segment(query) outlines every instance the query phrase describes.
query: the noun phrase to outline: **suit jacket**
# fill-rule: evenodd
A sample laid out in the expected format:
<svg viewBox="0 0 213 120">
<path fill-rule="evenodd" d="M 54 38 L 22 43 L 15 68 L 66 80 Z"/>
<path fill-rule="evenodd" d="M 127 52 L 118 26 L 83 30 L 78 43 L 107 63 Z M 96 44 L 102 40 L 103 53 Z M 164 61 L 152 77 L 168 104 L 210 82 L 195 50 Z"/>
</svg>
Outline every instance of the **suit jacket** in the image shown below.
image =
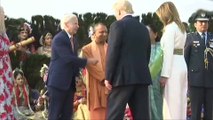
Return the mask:
<svg viewBox="0 0 213 120">
<path fill-rule="evenodd" d="M 204 50 L 207 48 L 213 49 L 213 35 L 209 33 L 207 35 L 207 43 L 205 47 L 205 43 L 201 38 L 201 37 L 198 32 L 194 32 L 196 33 L 191 33 L 187 35 L 187 38 L 185 46 L 185 59 L 187 64 L 188 70 L 188 76 L 189 84 L 190 86 L 205 87 L 213 87 L 213 56 L 210 55 L 210 53 L 208 53 L 208 60 L 209 64 L 208 65 L 208 69 L 205 69 L 204 58 Z"/>
<path fill-rule="evenodd" d="M 86 65 L 87 60 L 86 59 L 82 59 L 77 57 L 77 42 L 75 38 L 74 40 L 74 44 L 75 48 L 74 49 L 74 53 L 72 50 L 70 39 L 68 36 L 68 35 L 64 30 L 60 32 L 53 38 L 52 49 L 52 55 L 49 67 L 47 83 L 48 86 L 50 86 L 63 90 L 68 90 L 71 86 L 72 83 L 72 87 L 75 87 L 75 75 L 76 77 L 79 73 L 79 67 L 85 67 Z"/>
<path fill-rule="evenodd" d="M 145 85 L 151 84 L 151 80 L 150 73 L 148 66 L 150 58 L 151 45 L 150 42 L 149 34 L 147 28 L 137 20 L 130 15 L 127 15 L 122 19 L 118 21 L 115 21 L 110 27 L 107 55 L 106 58 L 107 58 L 106 63 L 106 78 L 114 87 L 117 86 L 127 85 L 142 84 L 147 84 Z"/>
</svg>

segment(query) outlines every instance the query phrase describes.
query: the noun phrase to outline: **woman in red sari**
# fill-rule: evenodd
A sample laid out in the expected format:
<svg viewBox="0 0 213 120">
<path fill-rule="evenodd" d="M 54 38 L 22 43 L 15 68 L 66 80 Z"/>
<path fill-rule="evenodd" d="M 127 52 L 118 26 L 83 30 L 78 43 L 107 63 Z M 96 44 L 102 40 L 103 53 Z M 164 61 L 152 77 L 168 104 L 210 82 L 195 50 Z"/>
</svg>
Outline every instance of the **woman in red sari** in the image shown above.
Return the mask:
<svg viewBox="0 0 213 120">
<path fill-rule="evenodd" d="M 34 112 L 31 107 L 30 102 L 29 91 L 29 87 L 25 77 L 24 78 L 24 73 L 19 69 L 15 69 L 13 73 L 14 75 L 15 82 L 14 89 L 14 93 L 15 95 L 14 100 L 16 109 L 15 110 L 15 114 L 18 118 L 19 119 L 26 119 L 30 116 L 33 116 L 34 114 Z"/>
</svg>

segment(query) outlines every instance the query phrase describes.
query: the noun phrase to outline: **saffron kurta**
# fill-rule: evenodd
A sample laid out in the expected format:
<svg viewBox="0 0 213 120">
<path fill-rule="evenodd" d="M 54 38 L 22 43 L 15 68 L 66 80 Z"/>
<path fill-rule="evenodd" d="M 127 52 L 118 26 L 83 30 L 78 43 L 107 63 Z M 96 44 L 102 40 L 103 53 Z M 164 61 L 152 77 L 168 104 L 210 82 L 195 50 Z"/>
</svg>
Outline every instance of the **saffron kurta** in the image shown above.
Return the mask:
<svg viewBox="0 0 213 120">
<path fill-rule="evenodd" d="M 106 106 L 107 100 L 107 94 L 108 92 L 106 88 L 103 83 L 103 80 L 105 80 L 105 60 L 107 45 L 106 43 L 103 45 L 96 44 L 95 41 L 94 41 L 82 48 L 82 56 L 86 58 L 94 58 L 98 60 L 98 63 L 95 65 L 88 65 L 86 66 L 87 74 L 87 83 L 88 101 L 88 105 L 91 119 L 105 119 Z"/>
</svg>

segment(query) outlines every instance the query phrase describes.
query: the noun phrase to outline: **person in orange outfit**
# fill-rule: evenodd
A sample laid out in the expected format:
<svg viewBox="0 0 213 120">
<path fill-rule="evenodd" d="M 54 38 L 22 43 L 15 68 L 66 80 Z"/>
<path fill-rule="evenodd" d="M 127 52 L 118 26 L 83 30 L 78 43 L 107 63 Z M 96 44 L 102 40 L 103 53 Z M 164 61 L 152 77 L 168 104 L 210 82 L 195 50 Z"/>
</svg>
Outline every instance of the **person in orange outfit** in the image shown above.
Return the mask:
<svg viewBox="0 0 213 120">
<path fill-rule="evenodd" d="M 89 65 L 86 66 L 87 73 L 86 71 L 87 80 L 89 81 L 87 81 L 88 105 L 90 113 L 90 119 L 93 120 L 102 120 L 106 119 L 105 116 L 106 112 L 107 96 L 108 91 L 104 85 L 105 73 L 105 66 L 106 54 L 107 44 L 106 42 L 108 34 L 106 25 L 105 25 L 102 23 L 98 23 L 93 26 L 93 32 L 91 37 L 92 41 L 92 42 L 82 48 L 82 57 L 88 58 L 93 57 L 97 59 L 99 61 L 95 66 Z"/>
</svg>

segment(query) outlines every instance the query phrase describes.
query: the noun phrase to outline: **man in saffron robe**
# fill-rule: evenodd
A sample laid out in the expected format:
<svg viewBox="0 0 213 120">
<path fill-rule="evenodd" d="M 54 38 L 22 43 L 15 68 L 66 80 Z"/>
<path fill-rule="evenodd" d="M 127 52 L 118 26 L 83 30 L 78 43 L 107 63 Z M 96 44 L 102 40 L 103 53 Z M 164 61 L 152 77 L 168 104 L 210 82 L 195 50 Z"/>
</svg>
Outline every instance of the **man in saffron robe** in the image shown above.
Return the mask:
<svg viewBox="0 0 213 120">
<path fill-rule="evenodd" d="M 95 66 L 89 65 L 86 66 L 87 73 L 86 71 L 87 81 L 87 85 L 88 101 L 88 105 L 90 113 L 90 119 L 93 120 L 102 120 L 106 119 L 105 116 L 106 110 L 107 96 L 107 92 L 108 94 L 106 87 L 104 86 L 105 72 L 105 66 L 107 43 L 106 44 L 107 36 L 107 27 L 102 23 L 98 23 L 94 25 L 93 29 L 93 33 L 91 37 L 92 41 L 91 43 L 87 45 L 82 48 L 82 57 L 88 58 L 93 57 L 95 58 L 99 61 Z"/>
</svg>

